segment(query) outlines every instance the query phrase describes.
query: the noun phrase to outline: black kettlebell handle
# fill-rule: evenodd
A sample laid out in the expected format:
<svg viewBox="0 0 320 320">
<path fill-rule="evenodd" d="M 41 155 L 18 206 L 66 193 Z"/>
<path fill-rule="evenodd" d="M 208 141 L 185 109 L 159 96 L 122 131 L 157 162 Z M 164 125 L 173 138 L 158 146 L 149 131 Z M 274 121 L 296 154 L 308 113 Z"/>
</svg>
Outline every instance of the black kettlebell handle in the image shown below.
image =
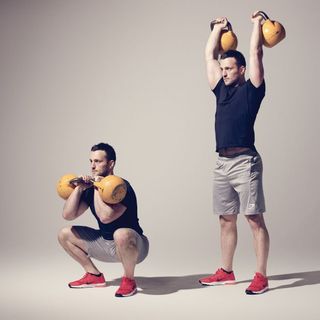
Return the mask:
<svg viewBox="0 0 320 320">
<path fill-rule="evenodd" d="M 77 177 L 72 179 L 69 181 L 70 184 L 75 185 L 75 183 L 84 183 L 84 181 L 81 177 Z M 94 180 L 92 179 L 90 179 L 90 182 L 94 182 Z"/>
<path fill-rule="evenodd" d="M 254 16 L 256 17 L 258 15 L 262 16 L 265 20 L 270 20 L 267 14 L 263 11 L 258 11 L 256 15 Z"/>
<path fill-rule="evenodd" d="M 216 20 L 213 20 L 210 24 L 210 28 L 212 32 L 213 29 L 215 24 L 221 23 Z M 226 26 L 227 30 L 228 30 L 232 31 L 232 27 L 230 22 L 228 21 Z"/>
</svg>

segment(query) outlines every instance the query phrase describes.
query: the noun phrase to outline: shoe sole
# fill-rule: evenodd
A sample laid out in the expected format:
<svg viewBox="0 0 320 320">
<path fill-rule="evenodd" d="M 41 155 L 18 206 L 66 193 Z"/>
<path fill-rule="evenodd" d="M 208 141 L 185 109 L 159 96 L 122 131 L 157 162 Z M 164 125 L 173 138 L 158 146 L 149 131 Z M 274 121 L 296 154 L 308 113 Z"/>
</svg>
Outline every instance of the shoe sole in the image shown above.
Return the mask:
<svg viewBox="0 0 320 320">
<path fill-rule="evenodd" d="M 203 282 L 199 281 L 202 285 L 211 286 L 227 285 L 231 285 L 236 284 L 236 281 L 234 280 L 228 280 L 230 281 L 216 282 Z"/>
<path fill-rule="evenodd" d="M 77 288 L 81 289 L 86 288 L 94 288 L 98 287 L 96 288 L 106 287 L 106 283 L 101 283 L 103 284 L 86 284 L 78 286 L 73 286 L 69 284 L 69 286 L 68 284 L 69 288 L 77 289 Z"/>
<path fill-rule="evenodd" d="M 267 291 L 268 291 L 269 288 L 267 287 L 259 291 L 255 291 L 247 290 L 244 292 L 248 295 L 254 295 L 261 294 Z"/>
<path fill-rule="evenodd" d="M 133 295 L 137 293 L 137 287 L 136 289 L 128 294 L 120 294 L 116 293 L 115 296 L 118 297 L 128 297 Z"/>
</svg>

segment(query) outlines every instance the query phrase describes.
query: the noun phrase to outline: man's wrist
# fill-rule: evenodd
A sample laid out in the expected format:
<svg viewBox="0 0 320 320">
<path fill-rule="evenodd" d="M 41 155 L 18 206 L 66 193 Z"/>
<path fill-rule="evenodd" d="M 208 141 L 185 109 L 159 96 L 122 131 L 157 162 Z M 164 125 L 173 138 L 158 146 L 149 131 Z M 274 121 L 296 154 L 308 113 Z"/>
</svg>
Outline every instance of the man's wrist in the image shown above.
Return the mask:
<svg viewBox="0 0 320 320">
<path fill-rule="evenodd" d="M 86 187 L 82 185 L 77 185 L 79 186 L 76 186 L 75 190 L 76 190 L 81 193 L 85 191 L 88 187 Z"/>
<path fill-rule="evenodd" d="M 254 19 L 253 20 L 253 24 L 256 25 L 261 25 L 261 24 L 263 20 L 263 18 L 262 17 L 258 17 Z"/>
</svg>

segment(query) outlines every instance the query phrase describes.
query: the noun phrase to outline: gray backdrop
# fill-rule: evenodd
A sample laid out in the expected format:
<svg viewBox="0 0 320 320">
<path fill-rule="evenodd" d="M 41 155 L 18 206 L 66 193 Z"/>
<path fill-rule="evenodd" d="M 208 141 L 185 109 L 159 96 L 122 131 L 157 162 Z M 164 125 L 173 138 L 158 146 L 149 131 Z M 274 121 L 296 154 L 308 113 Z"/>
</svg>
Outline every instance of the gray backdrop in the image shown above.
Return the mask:
<svg viewBox="0 0 320 320">
<path fill-rule="evenodd" d="M 144 267 L 156 274 L 158 269 L 179 274 L 180 266 L 192 266 L 200 272 L 209 272 L 219 266 L 219 225 L 212 213 L 212 181 L 215 159 L 213 126 L 215 99 L 208 86 L 205 72 L 204 49 L 209 33 L 209 21 L 218 16 L 228 16 L 239 41 L 238 49 L 248 56 L 252 12 L 260 8 L 285 25 L 288 37 L 276 47 L 264 51 L 265 74 L 267 93 L 256 121 L 256 145 L 264 160 L 264 183 L 267 207 L 266 221 L 271 235 L 270 271 L 280 266 L 295 266 L 297 270 L 319 268 L 319 211 L 318 180 L 319 145 L 318 138 L 319 108 L 318 104 L 319 44 L 316 33 L 319 17 L 318 1 L 224 1 L 146 1 L 97 1 L 18 1 L 0 0 L 1 71 L 0 75 L 1 105 L 1 166 L 2 170 L 0 243 L 4 265 L 9 269 L 15 266 L 19 272 L 27 264 L 34 270 L 55 263 L 63 275 L 63 266 L 72 265 L 74 269 L 67 277 L 74 277 L 80 270 L 59 247 L 55 236 L 62 226 L 70 224 L 61 218 L 63 202 L 56 194 L 55 185 L 61 175 L 71 172 L 78 174 L 89 172 L 89 149 L 94 144 L 102 141 L 111 143 L 117 151 L 118 159 L 115 173 L 128 179 L 135 189 L 138 197 L 140 222 L 151 243 L 150 255 Z M 239 243 L 235 263 L 251 274 L 254 270 L 254 256 L 250 231 L 243 218 L 239 219 Z M 97 225 L 89 212 L 77 220 L 77 224 Z M 142 265 L 137 270 L 143 275 L 144 270 Z"/>
</svg>

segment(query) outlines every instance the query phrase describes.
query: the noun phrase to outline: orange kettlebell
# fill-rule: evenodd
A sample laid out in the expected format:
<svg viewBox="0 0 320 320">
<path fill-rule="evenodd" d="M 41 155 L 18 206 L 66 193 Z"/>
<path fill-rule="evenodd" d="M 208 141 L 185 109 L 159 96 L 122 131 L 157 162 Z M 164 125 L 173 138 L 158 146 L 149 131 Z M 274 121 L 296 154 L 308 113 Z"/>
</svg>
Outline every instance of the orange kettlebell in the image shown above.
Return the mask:
<svg viewBox="0 0 320 320">
<path fill-rule="evenodd" d="M 65 200 L 69 198 L 75 187 L 75 186 L 71 181 L 78 177 L 74 174 L 67 174 L 63 176 L 62 176 L 58 182 L 56 187 L 58 195 Z"/>
<path fill-rule="evenodd" d="M 274 21 L 270 20 L 266 13 L 262 11 L 258 11 L 257 15 L 261 15 L 265 20 L 265 21 L 262 26 L 263 43 L 266 47 L 271 48 L 277 44 L 286 37 L 286 33 L 285 29 L 282 24 L 276 21 Z"/>
<path fill-rule="evenodd" d="M 124 198 L 127 191 L 127 187 L 125 181 L 121 178 L 117 176 L 113 175 L 105 176 L 101 181 L 97 182 L 92 179 L 91 181 L 96 188 L 97 188 L 100 195 L 103 201 L 109 204 L 115 204 L 121 202 Z M 73 174 L 66 174 L 60 178 L 57 184 L 57 191 L 59 196 L 65 200 L 69 198 L 75 187 L 74 183 L 78 182 L 82 180 L 82 178 L 77 176 Z"/>
<path fill-rule="evenodd" d="M 110 175 L 105 177 L 99 182 L 94 182 L 94 186 L 97 188 L 100 195 L 103 201 L 109 204 L 115 204 L 121 202 L 124 198 L 126 196 L 127 188 L 125 181 L 121 178 L 117 176 L 113 175 Z"/>
<path fill-rule="evenodd" d="M 232 27 L 230 22 L 227 22 L 227 25 L 225 30 L 222 30 L 220 39 L 220 43 L 219 50 L 220 54 L 225 52 L 229 50 L 236 50 L 238 43 L 237 37 L 234 32 L 233 33 Z M 212 31 L 214 27 L 214 25 L 218 23 L 217 20 L 215 20 L 211 22 L 210 27 Z"/>
</svg>

